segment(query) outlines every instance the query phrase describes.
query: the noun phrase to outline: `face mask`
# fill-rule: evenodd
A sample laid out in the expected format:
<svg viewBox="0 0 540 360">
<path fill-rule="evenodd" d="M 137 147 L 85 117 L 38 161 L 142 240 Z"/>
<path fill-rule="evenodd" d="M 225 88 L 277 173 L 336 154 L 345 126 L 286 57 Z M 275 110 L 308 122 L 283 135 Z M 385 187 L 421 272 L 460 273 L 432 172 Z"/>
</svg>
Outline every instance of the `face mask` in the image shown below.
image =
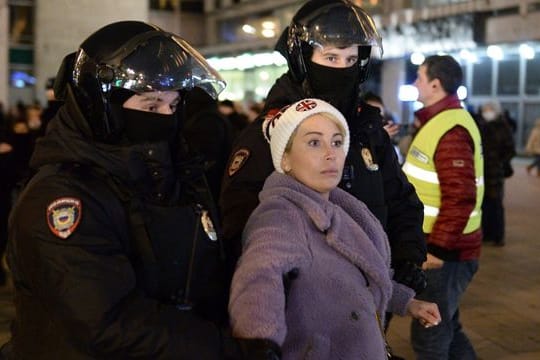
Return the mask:
<svg viewBox="0 0 540 360">
<path fill-rule="evenodd" d="M 342 111 L 348 110 L 347 106 L 351 104 L 356 98 L 358 90 L 358 76 L 359 70 L 356 64 L 347 68 L 336 68 L 324 66 L 313 62 L 309 62 L 308 76 L 310 84 L 315 96 L 329 102 Z"/>
<path fill-rule="evenodd" d="M 121 108 L 119 112 L 123 126 L 123 130 L 126 137 L 131 143 L 170 141 L 173 139 L 177 131 L 178 117 L 176 113 L 175 114 L 167 115 L 130 109 Z"/>
<path fill-rule="evenodd" d="M 491 111 L 483 111 L 482 114 L 483 118 L 487 121 L 492 121 L 496 119 L 497 115 L 495 112 Z"/>
</svg>

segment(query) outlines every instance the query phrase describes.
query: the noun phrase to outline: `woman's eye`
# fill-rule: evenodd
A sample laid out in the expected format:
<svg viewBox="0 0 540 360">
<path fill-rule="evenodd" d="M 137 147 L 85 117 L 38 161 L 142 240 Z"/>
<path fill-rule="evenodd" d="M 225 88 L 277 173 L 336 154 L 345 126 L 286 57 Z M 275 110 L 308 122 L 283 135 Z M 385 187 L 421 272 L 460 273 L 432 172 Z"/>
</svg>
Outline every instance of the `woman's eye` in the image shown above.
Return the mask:
<svg viewBox="0 0 540 360">
<path fill-rule="evenodd" d="M 157 112 L 158 108 L 156 105 L 150 105 L 147 107 L 147 111 L 152 112 Z"/>
<path fill-rule="evenodd" d="M 313 139 L 315 140 L 310 140 L 308 143 L 308 145 L 314 147 L 319 146 L 320 142 L 319 140 Z"/>
<path fill-rule="evenodd" d="M 358 58 L 357 57 L 354 57 L 350 58 L 346 61 L 351 65 L 355 64 L 358 60 Z"/>
<path fill-rule="evenodd" d="M 335 140 L 334 142 L 333 140 L 333 145 L 334 147 L 338 147 L 338 148 L 343 146 L 343 141 L 341 140 Z"/>
</svg>

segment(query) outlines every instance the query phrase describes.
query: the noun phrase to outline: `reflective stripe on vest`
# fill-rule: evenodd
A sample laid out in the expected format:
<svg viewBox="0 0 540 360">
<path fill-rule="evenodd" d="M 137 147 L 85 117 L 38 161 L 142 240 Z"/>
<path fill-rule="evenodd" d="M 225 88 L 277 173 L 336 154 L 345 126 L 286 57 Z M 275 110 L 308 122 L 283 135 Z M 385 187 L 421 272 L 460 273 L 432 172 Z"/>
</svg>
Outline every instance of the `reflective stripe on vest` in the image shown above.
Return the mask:
<svg viewBox="0 0 540 360">
<path fill-rule="evenodd" d="M 418 132 L 411 144 L 403 169 L 409 180 L 414 186 L 420 199 L 424 205 L 424 218 L 423 229 L 424 233 L 430 233 L 439 213 L 441 198 L 439 181 L 434 162 L 434 155 L 440 140 L 447 132 L 456 126 L 461 126 L 467 130 L 474 143 L 474 163 L 476 183 L 476 204 L 463 231 L 466 235 L 480 228 L 481 222 L 481 207 L 484 191 L 483 164 L 482 145 L 479 130 L 469 113 L 463 109 L 452 109 L 441 112 L 426 123 Z"/>
</svg>

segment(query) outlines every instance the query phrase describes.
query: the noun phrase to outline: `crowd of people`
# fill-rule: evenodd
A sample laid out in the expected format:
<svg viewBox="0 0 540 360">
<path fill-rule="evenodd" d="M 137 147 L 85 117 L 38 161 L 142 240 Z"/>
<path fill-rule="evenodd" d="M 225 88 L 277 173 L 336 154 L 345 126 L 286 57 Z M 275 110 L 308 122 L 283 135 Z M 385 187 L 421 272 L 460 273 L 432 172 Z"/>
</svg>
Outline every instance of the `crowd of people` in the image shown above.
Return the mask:
<svg viewBox="0 0 540 360">
<path fill-rule="evenodd" d="M 261 106 L 244 115 L 232 101 L 217 101 L 226 84 L 201 54 L 181 37 L 142 21 L 121 21 L 99 28 L 63 59 L 54 82 L 54 93 L 45 112 L 18 109 L 0 133 L 2 188 L 2 234 L 14 286 L 16 312 L 10 341 L 0 351 L 6 359 L 99 359 L 103 358 L 200 359 L 398 359 L 384 337 L 393 313 L 412 316 L 411 342 L 418 359 L 476 359 L 475 351 L 459 318 L 459 301 L 477 270 L 483 237 L 504 246 L 503 180 L 512 175 L 511 159 L 515 154 L 512 131 L 498 103 L 486 103 L 474 118 L 461 104 L 456 92 L 463 79 L 461 67 L 451 55 L 431 55 L 419 66 L 415 83 L 422 104 L 405 146 L 397 146 L 398 127 L 387 115 L 381 97 L 363 92 L 362 85 L 368 77 L 372 50 L 382 52 L 382 40 L 370 15 L 348 0 L 309 0 L 299 9 L 275 46 L 287 60 L 288 71 L 277 80 Z"/>
</svg>

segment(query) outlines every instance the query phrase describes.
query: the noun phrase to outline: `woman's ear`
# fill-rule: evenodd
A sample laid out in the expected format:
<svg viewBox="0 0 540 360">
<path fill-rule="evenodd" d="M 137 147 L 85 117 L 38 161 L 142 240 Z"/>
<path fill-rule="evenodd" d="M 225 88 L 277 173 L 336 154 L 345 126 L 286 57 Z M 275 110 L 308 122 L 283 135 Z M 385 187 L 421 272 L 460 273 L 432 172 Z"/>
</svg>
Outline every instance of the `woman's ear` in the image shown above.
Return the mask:
<svg viewBox="0 0 540 360">
<path fill-rule="evenodd" d="M 281 162 L 281 167 L 284 173 L 289 173 L 291 170 L 291 166 L 289 156 L 287 152 L 284 152 Z"/>
</svg>

